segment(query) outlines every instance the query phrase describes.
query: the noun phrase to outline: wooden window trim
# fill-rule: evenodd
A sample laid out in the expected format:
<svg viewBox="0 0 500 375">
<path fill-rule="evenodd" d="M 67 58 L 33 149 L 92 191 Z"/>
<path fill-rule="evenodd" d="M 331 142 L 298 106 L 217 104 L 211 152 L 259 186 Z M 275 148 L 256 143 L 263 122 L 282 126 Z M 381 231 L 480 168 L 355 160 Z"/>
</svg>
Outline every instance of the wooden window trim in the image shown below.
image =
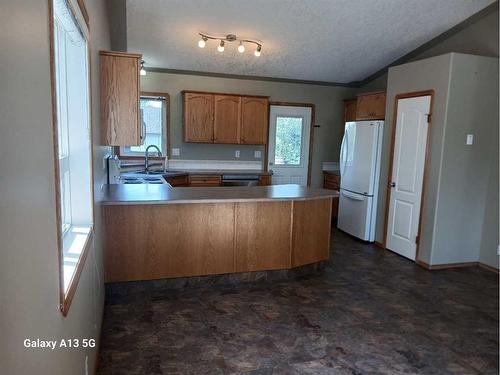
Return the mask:
<svg viewBox="0 0 500 375">
<path fill-rule="evenodd" d="M 165 97 L 166 101 L 166 126 L 165 133 L 167 138 L 166 145 L 166 155 L 169 159 L 171 155 L 170 123 L 171 121 L 170 102 L 171 104 L 170 97 L 169 93 L 158 92 L 140 91 L 140 97 L 146 96 L 157 97 Z M 120 146 L 116 146 L 115 149 L 117 155 L 119 159 L 124 160 L 144 160 L 146 156 L 121 155 Z M 163 160 L 164 157 L 151 156 L 153 157 L 149 157 L 150 160 Z"/>
<path fill-rule="evenodd" d="M 69 311 L 74 296 L 76 292 L 88 253 L 93 243 L 94 233 L 95 214 L 94 199 L 94 164 L 92 155 L 93 145 L 93 137 L 92 82 L 92 73 L 90 36 L 87 41 L 87 49 L 89 104 L 89 115 L 90 127 L 89 131 L 90 165 L 90 187 L 91 197 L 92 223 L 84 245 L 66 292 L 64 288 L 64 273 L 63 248 L 61 208 L 60 197 L 61 193 L 60 188 L 60 176 L 58 162 L 58 157 L 59 147 L 58 140 L 57 105 L 55 61 L 54 18 L 54 12 L 52 0 L 48 0 L 49 45 L 49 56 L 50 72 L 51 94 L 52 128 L 54 172 L 56 217 L 57 250 L 59 270 L 59 296 L 60 302 L 59 307 L 63 316 L 66 317 Z M 77 2 L 88 29 L 89 25 L 88 15 L 83 0 L 78 0 Z M 72 3 L 67 3 L 70 7 Z"/>
<path fill-rule="evenodd" d="M 311 122 L 310 131 L 309 150 L 308 161 L 307 182 L 307 186 L 311 186 L 311 179 L 312 167 L 311 169 L 313 150 L 314 135 L 315 115 L 315 104 L 311 103 L 302 103 L 279 101 L 269 101 L 269 109 L 268 113 L 270 113 L 270 108 L 272 105 L 277 106 L 286 106 L 307 107 L 311 108 Z M 264 171 L 268 172 L 269 136 L 269 131 L 270 121 L 268 121 L 267 142 L 265 149 L 264 164 Z"/>
</svg>

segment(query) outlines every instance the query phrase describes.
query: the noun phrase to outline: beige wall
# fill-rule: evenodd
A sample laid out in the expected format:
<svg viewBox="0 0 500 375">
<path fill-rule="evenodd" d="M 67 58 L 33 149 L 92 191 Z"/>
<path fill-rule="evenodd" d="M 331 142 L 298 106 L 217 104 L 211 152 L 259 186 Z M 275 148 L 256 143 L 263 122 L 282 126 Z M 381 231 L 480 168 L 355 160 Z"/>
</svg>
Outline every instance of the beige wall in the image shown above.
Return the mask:
<svg viewBox="0 0 500 375">
<path fill-rule="evenodd" d="M 194 90 L 270 96 L 271 100 L 310 103 L 316 104 L 316 124 L 321 126 L 315 129 L 313 149 L 312 170 L 312 186 L 322 186 L 322 161 L 338 161 L 340 141 L 343 130 L 343 106 L 342 99 L 352 96 L 355 90 L 350 88 L 286 83 L 189 75 L 154 72 L 148 72 L 147 76 L 141 78 L 141 90 L 145 91 L 166 92 L 171 96 L 171 146 L 181 149 L 180 159 L 235 160 L 254 160 L 253 150 L 263 150 L 263 146 L 239 145 L 214 145 L 187 143 L 182 142 L 182 105 L 181 90 Z M 241 159 L 234 159 L 234 150 L 241 150 Z"/>
<path fill-rule="evenodd" d="M 454 35 L 442 40 L 408 60 L 415 61 L 451 52 L 457 52 L 495 57 L 499 57 L 499 16 L 498 6 L 487 15 L 468 25 Z M 496 252 L 496 247 L 500 241 L 498 237 L 498 204 L 494 204 L 498 201 L 498 160 L 490 157 L 489 162 L 482 163 L 481 168 L 486 165 L 491 171 L 486 190 L 488 198 L 483 218 L 475 216 L 473 226 L 481 222 L 483 234 L 478 238 L 478 230 L 475 236 L 466 239 L 464 243 L 469 243 L 473 237 L 476 245 L 480 242 L 480 250 L 476 246 L 470 250 L 475 254 L 479 251 L 480 261 L 494 267 L 498 267 L 498 256 Z M 396 86 L 388 82 L 388 72 L 363 86 L 358 92 L 363 92 L 379 90 L 387 90 L 389 85 L 393 86 L 391 95 L 392 99 L 395 93 L 406 92 L 396 90 L 411 90 L 416 87 L 424 87 L 431 88 L 433 79 L 436 79 L 434 86 L 442 93 L 445 89 L 443 85 L 443 77 L 437 77 L 436 72 L 429 68 L 425 77 L 419 72 L 416 77 L 409 75 L 414 73 L 407 72 L 407 76 L 401 78 Z M 388 159 L 389 135 L 385 132 L 391 128 L 393 103 L 388 99 L 386 110 L 386 128 L 384 134 L 384 145 L 381 181 L 385 184 Z M 379 202 L 377 220 L 377 240 L 383 240 L 383 219 L 385 208 L 385 185 L 381 185 L 384 193 Z M 430 255 L 432 232 L 428 226 L 424 231 L 422 248 L 424 249 L 422 256 L 423 260 L 431 262 Z M 491 133 L 491 140 L 494 144 L 485 148 L 485 152 L 492 149 L 498 151 L 498 137 Z M 433 262 L 443 262 L 452 258 L 448 256 L 438 257 Z M 453 258 L 466 260 L 469 252 L 464 251 L 461 255 Z M 425 67 L 430 62 L 425 62 L 420 66 Z M 439 73 L 448 74 L 449 72 L 438 70 Z M 430 186 L 429 190 L 436 189 L 436 186 Z M 430 206 L 431 214 L 435 209 Z M 490 108 L 490 114 L 495 112 Z M 405 87 L 399 87 L 400 83 Z"/>
<path fill-rule="evenodd" d="M 426 195 L 423 208 L 427 224 L 422 228 L 421 249 L 420 258 L 426 262 L 430 262 L 433 237 L 433 226 L 436 209 L 436 199 L 438 192 L 440 173 L 440 162 L 442 155 L 442 142 L 444 131 L 444 125 L 446 121 L 446 113 L 451 55 L 448 54 L 390 68 L 387 92 L 386 115 L 384 126 L 383 146 L 381 160 L 380 185 L 377 215 L 376 240 L 382 242 L 384 238 L 384 224 L 388 176 L 389 172 L 388 167 L 390 156 L 394 103 L 394 99 L 397 94 L 428 90 L 435 90 L 432 127 L 430 132 L 431 142 L 429 146 L 430 156 L 435 162 L 429 164 Z"/>
<path fill-rule="evenodd" d="M 59 310 L 59 275 L 56 239 L 55 201 L 49 61 L 48 0 L 4 0 L 0 14 L 0 43 L 2 50 L 0 57 L 0 122 L 1 126 L 0 147 L 2 161 L 0 175 L 0 249 L 1 253 L 0 272 L 0 372 L 7 375 L 30 374 L 84 374 L 86 355 L 90 374 L 93 370 L 97 350 L 30 350 L 23 347 L 24 338 L 56 339 L 65 338 L 98 338 L 101 322 L 104 292 L 103 288 L 100 220 L 96 221 L 96 241 L 88 257 L 68 316 L 64 319 Z M 86 0 L 91 19 L 92 55 L 92 83 L 96 83 L 98 78 L 97 49 L 109 47 L 109 36 L 104 2 L 100 0 Z M 98 87 L 93 86 L 93 122 L 94 138 L 98 138 L 99 130 Z M 98 188 L 103 176 L 100 162 L 95 163 L 96 184 Z M 107 149 L 95 146 L 94 155 L 98 160 Z"/>
<path fill-rule="evenodd" d="M 390 68 L 388 80 L 386 114 L 377 223 L 376 240 L 384 241 L 384 218 L 388 180 L 394 101 L 397 94 L 426 90 L 435 90 L 429 149 L 428 175 L 424 202 L 420 250 L 420 259 L 431 265 L 481 261 L 498 268 L 498 260 L 495 255 L 498 236 L 498 205 L 498 197 L 494 197 L 492 191 L 498 192 L 498 180 L 492 177 L 497 166 L 498 146 L 496 141 L 498 134 L 498 59 L 461 54 L 447 54 Z M 466 134 L 474 134 L 474 146 L 465 146 Z"/>
</svg>

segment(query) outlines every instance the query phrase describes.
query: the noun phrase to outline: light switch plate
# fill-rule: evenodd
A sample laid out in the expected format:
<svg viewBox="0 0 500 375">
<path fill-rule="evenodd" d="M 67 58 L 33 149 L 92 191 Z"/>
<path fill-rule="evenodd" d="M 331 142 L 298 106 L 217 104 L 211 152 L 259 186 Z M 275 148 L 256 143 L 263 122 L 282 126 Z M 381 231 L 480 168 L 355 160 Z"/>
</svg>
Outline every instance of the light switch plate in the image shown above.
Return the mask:
<svg viewBox="0 0 500 375">
<path fill-rule="evenodd" d="M 500 257 L 500 245 L 498 245 L 497 250 L 497 255 L 499 255 Z"/>
<path fill-rule="evenodd" d="M 172 156 L 180 156 L 180 149 L 178 148 L 172 148 L 171 152 Z"/>
<path fill-rule="evenodd" d="M 261 151 L 254 151 L 254 157 L 257 158 L 261 158 Z"/>
<path fill-rule="evenodd" d="M 235 153 L 235 158 L 239 158 L 240 156 L 240 150 L 236 150 Z"/>
<path fill-rule="evenodd" d="M 472 134 L 468 134 L 466 140 L 466 145 L 472 145 L 474 140 L 474 135 Z"/>
</svg>

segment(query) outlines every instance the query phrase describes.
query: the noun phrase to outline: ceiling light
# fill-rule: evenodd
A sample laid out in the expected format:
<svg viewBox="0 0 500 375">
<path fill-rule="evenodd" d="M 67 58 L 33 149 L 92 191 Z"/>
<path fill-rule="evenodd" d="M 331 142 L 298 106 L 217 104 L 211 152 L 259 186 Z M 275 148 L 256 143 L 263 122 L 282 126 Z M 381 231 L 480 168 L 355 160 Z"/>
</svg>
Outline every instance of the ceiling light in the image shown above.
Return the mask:
<svg viewBox="0 0 500 375">
<path fill-rule="evenodd" d="M 221 40 L 217 48 L 218 51 L 220 52 L 224 52 L 224 44 L 225 44 L 223 40 Z"/>
<path fill-rule="evenodd" d="M 254 54 L 257 58 L 258 57 L 262 54 L 261 53 L 262 46 L 260 45 L 259 44 L 254 52 Z"/>
<path fill-rule="evenodd" d="M 204 48 L 206 44 L 207 38 L 203 36 L 202 37 L 198 42 L 199 49 L 200 48 Z"/>
<path fill-rule="evenodd" d="M 144 60 L 141 61 L 140 75 L 142 76 L 146 76 L 147 73 L 144 67 Z"/>
<path fill-rule="evenodd" d="M 219 41 L 217 48 L 218 51 L 222 53 L 225 49 L 225 42 L 239 42 L 237 49 L 239 53 L 244 53 L 246 49 L 245 45 L 249 43 L 250 44 L 254 44 L 256 47 L 255 53 L 254 51 L 255 56 L 260 56 L 262 47 L 262 41 L 256 39 L 244 38 L 240 38 L 233 34 L 228 34 L 224 36 L 212 35 L 200 32 L 199 34 L 201 38 L 198 42 L 199 48 L 204 48 L 208 40 L 215 40 Z"/>
</svg>

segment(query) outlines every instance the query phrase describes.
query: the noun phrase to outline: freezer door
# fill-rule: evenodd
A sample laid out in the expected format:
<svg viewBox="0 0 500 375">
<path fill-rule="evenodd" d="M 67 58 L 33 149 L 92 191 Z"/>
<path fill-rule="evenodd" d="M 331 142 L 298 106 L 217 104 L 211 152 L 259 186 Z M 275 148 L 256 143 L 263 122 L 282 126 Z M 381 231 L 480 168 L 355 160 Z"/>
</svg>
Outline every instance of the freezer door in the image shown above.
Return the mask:
<svg viewBox="0 0 500 375">
<path fill-rule="evenodd" d="M 361 121 L 357 122 L 347 122 L 345 126 L 344 138 L 342 142 L 340 160 L 341 184 L 341 188 L 347 190 L 367 195 L 373 195 L 379 151 L 379 132 L 381 132 L 381 122 L 377 121 Z"/>
<path fill-rule="evenodd" d="M 339 212 L 337 222 L 337 227 L 347 233 L 366 241 L 374 241 L 371 237 L 371 226 L 373 197 L 371 197 L 349 192 L 350 191 L 341 190 L 339 200 Z"/>
</svg>

